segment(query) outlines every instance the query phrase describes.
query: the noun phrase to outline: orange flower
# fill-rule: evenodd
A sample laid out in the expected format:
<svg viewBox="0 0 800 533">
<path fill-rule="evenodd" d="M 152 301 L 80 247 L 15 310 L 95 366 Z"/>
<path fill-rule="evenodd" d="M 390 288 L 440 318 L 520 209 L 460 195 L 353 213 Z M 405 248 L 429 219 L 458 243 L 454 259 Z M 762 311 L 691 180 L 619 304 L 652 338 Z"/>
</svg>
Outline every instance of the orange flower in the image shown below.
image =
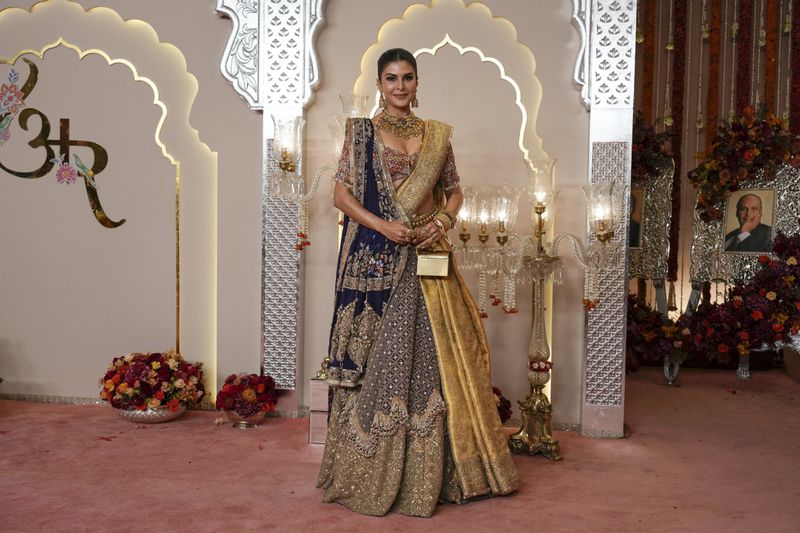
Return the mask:
<svg viewBox="0 0 800 533">
<path fill-rule="evenodd" d="M 773 301 L 777 298 L 777 294 L 773 291 L 768 291 L 765 296 L 767 300 L 772 301 Z"/>
<path fill-rule="evenodd" d="M 772 329 L 776 332 L 781 332 L 785 329 L 783 324 L 781 323 L 776 323 L 772 325 Z"/>
<path fill-rule="evenodd" d="M 253 403 L 257 400 L 257 396 L 255 391 L 251 388 L 247 387 L 249 388 L 245 388 L 242 392 L 242 398 L 249 403 Z"/>
<path fill-rule="evenodd" d="M 729 351 L 729 347 L 724 343 L 718 344 L 717 351 L 721 353 L 726 353 Z"/>
<path fill-rule="evenodd" d="M 754 310 L 751 314 L 752 318 L 755 320 L 761 320 L 763 317 L 763 315 L 761 311 L 759 310 Z"/>
</svg>

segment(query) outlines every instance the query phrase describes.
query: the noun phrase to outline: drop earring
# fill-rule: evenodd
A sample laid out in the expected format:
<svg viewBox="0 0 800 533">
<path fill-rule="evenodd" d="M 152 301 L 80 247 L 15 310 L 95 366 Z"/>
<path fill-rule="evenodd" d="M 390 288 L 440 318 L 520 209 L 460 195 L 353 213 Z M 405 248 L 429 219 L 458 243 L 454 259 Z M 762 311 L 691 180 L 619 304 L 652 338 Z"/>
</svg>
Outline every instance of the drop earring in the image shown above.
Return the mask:
<svg viewBox="0 0 800 533">
<path fill-rule="evenodd" d="M 386 108 L 386 101 L 384 95 L 381 93 L 379 100 L 379 106 L 384 109 Z"/>
<path fill-rule="evenodd" d="M 411 107 L 414 108 L 418 108 L 419 106 L 419 102 L 415 94 L 411 102 Z"/>
</svg>

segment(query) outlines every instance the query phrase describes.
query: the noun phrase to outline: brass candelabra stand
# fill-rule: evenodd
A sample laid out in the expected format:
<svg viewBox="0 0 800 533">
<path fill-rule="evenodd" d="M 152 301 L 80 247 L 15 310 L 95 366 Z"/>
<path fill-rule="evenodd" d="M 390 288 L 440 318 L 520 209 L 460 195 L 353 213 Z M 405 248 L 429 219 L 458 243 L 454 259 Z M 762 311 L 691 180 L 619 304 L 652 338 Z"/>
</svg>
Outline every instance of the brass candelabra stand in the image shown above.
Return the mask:
<svg viewBox="0 0 800 533">
<path fill-rule="evenodd" d="M 551 256 L 546 253 L 543 242 L 545 231 L 542 216 L 546 209 L 544 204 L 538 203 L 533 206 L 536 217 L 535 232 L 535 252 L 533 256 L 525 258 L 526 268 L 531 268 L 533 275 L 533 326 L 529 352 L 528 377 L 530 384 L 530 394 L 523 400 L 518 402 L 522 418 L 521 429 L 510 437 L 509 444 L 511 452 L 530 455 L 541 454 L 548 459 L 556 461 L 562 460 L 558 441 L 553 438 L 551 426 L 552 406 L 547 396 L 543 391 L 545 385 L 550 379 L 550 354 L 544 322 L 544 291 L 546 280 L 557 268 L 561 268 L 562 262 L 558 256 Z"/>
</svg>

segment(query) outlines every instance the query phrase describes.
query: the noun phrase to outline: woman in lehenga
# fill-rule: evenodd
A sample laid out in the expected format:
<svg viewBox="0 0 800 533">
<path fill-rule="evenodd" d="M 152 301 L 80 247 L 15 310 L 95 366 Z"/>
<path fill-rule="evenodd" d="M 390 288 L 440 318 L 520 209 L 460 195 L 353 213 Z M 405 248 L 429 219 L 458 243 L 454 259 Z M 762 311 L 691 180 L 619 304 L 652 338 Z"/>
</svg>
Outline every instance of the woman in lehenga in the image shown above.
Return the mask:
<svg viewBox="0 0 800 533">
<path fill-rule="evenodd" d="M 378 87 L 381 93 L 382 112 L 373 119 L 350 119 L 335 181 L 334 203 L 345 215 L 337 272 L 334 315 L 330 340 L 328 378 L 332 393 L 328 434 L 317 486 L 324 488 L 324 501 L 337 502 L 363 514 L 384 515 L 389 511 L 416 516 L 431 516 L 438 502 L 462 502 L 481 496 L 509 494 L 520 484 L 500 422 L 491 385 L 488 345 L 476 305 L 451 261 L 448 278 L 417 275 L 418 251 L 450 249 L 444 233 L 453 226 L 463 199 L 450 142 L 451 126 L 432 120 L 422 121 L 411 112 L 412 101 L 416 105 L 417 75 L 415 57 L 404 49 L 391 49 L 378 59 Z"/>
</svg>

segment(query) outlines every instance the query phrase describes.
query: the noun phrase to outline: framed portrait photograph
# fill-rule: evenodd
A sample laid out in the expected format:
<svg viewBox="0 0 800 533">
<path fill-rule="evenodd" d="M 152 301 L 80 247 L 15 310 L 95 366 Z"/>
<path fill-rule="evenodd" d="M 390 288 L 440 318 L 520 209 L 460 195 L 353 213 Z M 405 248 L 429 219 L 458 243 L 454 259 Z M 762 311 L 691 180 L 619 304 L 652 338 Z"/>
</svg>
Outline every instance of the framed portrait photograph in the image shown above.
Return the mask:
<svg viewBox="0 0 800 533">
<path fill-rule="evenodd" d="M 630 202 L 630 217 L 629 221 L 628 248 L 639 248 L 641 240 L 642 226 L 643 219 L 642 215 L 645 202 L 645 191 L 643 187 L 634 187 L 631 189 Z"/>
<path fill-rule="evenodd" d="M 728 253 L 763 254 L 771 252 L 772 248 L 775 202 L 775 189 L 749 189 L 734 192 L 728 199 L 724 211 L 725 229 L 723 252 Z"/>
<path fill-rule="evenodd" d="M 672 185 L 675 163 L 671 163 L 658 174 L 649 175 L 645 178 L 632 181 L 629 197 L 630 206 L 628 224 L 628 278 L 663 280 L 666 276 L 668 268 L 669 244 L 669 235 L 672 213 L 671 205 Z"/>
<path fill-rule="evenodd" d="M 695 299 L 702 281 L 739 283 L 748 281 L 757 270 L 759 255 L 771 255 L 774 236 L 779 231 L 789 234 L 797 232 L 800 213 L 800 170 L 784 165 L 777 172 L 773 179 L 765 179 L 763 175 L 758 175 L 728 197 L 724 206 L 722 220 L 702 220 L 695 209 L 691 254 L 691 269 L 692 293 L 690 300 Z"/>
</svg>

